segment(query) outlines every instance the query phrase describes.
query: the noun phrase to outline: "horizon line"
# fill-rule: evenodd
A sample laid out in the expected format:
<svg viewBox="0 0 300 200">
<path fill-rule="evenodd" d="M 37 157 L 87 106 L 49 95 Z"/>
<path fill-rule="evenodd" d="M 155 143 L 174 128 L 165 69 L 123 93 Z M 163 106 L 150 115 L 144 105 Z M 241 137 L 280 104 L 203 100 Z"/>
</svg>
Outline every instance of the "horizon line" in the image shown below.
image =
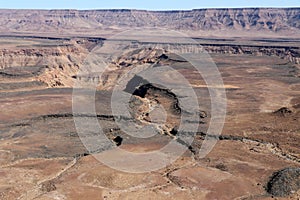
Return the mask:
<svg viewBox="0 0 300 200">
<path fill-rule="evenodd" d="M 300 8 L 300 6 L 286 6 L 288 7 L 280 6 L 274 6 L 270 7 L 264 6 L 256 6 L 258 7 L 252 6 L 246 6 L 244 7 L 205 7 L 201 8 L 181 9 L 171 9 L 173 8 L 167 9 L 154 9 L 134 8 L 4 8 L 0 7 L 0 10 L 69 10 L 88 11 L 100 11 L 115 10 L 132 11 L 130 10 L 145 11 L 158 11 L 156 12 L 165 11 L 191 11 L 198 10 L 217 9 L 257 9 L 261 8 L 266 9 L 287 9 L 291 8 L 295 9 L 296 8 Z"/>
</svg>

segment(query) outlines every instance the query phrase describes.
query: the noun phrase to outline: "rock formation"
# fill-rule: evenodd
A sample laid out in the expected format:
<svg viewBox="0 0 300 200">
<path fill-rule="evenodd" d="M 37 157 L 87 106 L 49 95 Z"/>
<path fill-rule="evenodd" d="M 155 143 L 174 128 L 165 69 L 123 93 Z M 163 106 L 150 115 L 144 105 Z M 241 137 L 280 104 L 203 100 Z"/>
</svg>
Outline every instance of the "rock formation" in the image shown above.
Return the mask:
<svg viewBox="0 0 300 200">
<path fill-rule="evenodd" d="M 287 168 L 276 172 L 275 172 L 268 183 L 267 187 L 267 191 L 272 195 L 284 197 L 296 192 L 296 191 L 300 189 L 300 168 Z"/>
<path fill-rule="evenodd" d="M 1 33 L 5 33 L 12 32 L 16 33 L 29 34 L 33 32 L 38 33 L 44 32 L 59 34 L 78 34 L 82 35 L 91 34 L 97 34 L 97 31 L 110 31 L 133 27 L 157 27 L 183 31 L 195 32 L 200 31 L 221 31 L 223 35 L 229 33 L 237 33 L 241 35 L 241 33 L 250 32 L 276 33 L 283 36 L 290 35 L 299 35 L 300 23 L 299 17 L 300 13 L 300 8 L 286 8 L 282 9 L 276 8 L 237 8 L 235 9 L 200 9 L 185 11 L 156 11 L 134 10 L 128 10 L 124 9 L 120 10 L 1 10 L 0 19 L 0 26 Z"/>
</svg>

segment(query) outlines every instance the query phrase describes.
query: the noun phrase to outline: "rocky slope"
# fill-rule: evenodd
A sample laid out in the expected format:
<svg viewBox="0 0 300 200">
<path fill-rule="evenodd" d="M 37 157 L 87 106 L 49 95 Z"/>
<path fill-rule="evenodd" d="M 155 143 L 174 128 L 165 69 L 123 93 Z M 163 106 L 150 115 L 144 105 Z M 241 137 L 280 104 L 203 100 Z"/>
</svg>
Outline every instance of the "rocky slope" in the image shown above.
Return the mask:
<svg viewBox="0 0 300 200">
<path fill-rule="evenodd" d="M 133 27 L 157 27 L 199 33 L 199 31 L 208 32 L 227 34 L 235 34 L 259 32 L 272 34 L 273 33 L 282 36 L 292 35 L 296 37 L 299 36 L 300 24 L 300 8 L 241 8 L 237 9 L 203 9 L 184 11 L 155 11 L 133 10 L 1 10 L 0 15 L 0 30 L 2 34 L 7 33 L 26 33 L 24 34 L 38 33 L 73 34 L 81 35 L 92 34 L 105 34 L 99 30 L 106 31 L 118 31 L 121 29 Z M 93 30 L 92 32 L 87 30 Z"/>
</svg>

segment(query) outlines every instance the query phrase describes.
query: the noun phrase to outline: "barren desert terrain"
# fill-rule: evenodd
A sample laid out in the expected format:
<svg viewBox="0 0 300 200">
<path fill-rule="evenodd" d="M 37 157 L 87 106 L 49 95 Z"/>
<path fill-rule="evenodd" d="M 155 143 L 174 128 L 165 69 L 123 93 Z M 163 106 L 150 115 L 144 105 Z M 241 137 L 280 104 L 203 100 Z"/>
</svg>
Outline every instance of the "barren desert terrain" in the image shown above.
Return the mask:
<svg viewBox="0 0 300 200">
<path fill-rule="evenodd" d="M 18 199 L 22 200 L 79 199 L 204 199 L 237 200 L 300 199 L 300 16 L 300 9 L 209 9 L 186 11 L 95 10 L 0 10 L 0 147 L 0 199 L 7 200 Z M 188 60 L 173 52 L 152 44 L 138 39 L 111 39 L 111 35 L 127 30 L 157 27 L 184 32 L 198 44 L 182 44 L 168 43 L 169 46 L 186 45 L 199 48 L 206 52 L 219 71 L 224 84 L 211 87 L 216 90 L 223 89 L 226 93 L 226 118 L 220 135 L 210 134 L 209 129 L 212 120 L 212 97 L 210 86 Z M 180 157 L 163 168 L 140 173 L 132 173 L 115 169 L 98 160 L 97 155 L 107 151 L 112 160 L 117 159 L 129 167 L 138 165 L 138 161 L 126 160 L 109 153 L 111 147 L 138 154 L 159 150 L 172 141 L 186 150 Z M 108 68 L 102 73 L 80 73 L 87 59 L 95 50 L 112 43 L 126 52 L 106 63 Z M 111 146 L 107 146 L 103 141 L 94 141 L 98 145 L 88 149 L 76 124 L 76 120 L 86 120 L 82 131 L 92 138 L 98 135 L 94 132 L 89 132 L 90 118 L 94 118 L 100 125 Z M 173 90 L 146 81 L 143 75 L 135 75 L 126 86 L 119 83 L 130 71 L 150 69 L 158 73 L 153 75 L 174 86 Z M 142 138 L 129 135 L 119 125 L 119 120 L 129 124 L 134 123 L 140 126 L 150 125 L 156 134 L 152 137 Z M 112 96 L 124 92 L 130 96 L 128 104 L 130 118 L 112 109 Z M 189 130 L 178 130 L 184 116 L 197 115 L 199 121 L 185 121 L 187 127 L 197 126 L 192 143 L 188 144 L 180 138 Z M 171 68 L 176 70 L 188 84 L 195 94 L 199 109 L 190 111 L 190 105 L 181 102 L 189 102 L 189 95 L 178 96 L 188 90 L 183 81 L 175 78 Z M 95 91 L 92 97 L 80 92 L 78 104 L 74 103 L 74 92 L 77 82 L 93 82 Z M 218 140 L 211 151 L 204 157 L 200 156 L 201 144 L 209 138 Z M 74 112 L 74 106 L 85 108 L 95 101 L 95 113 L 82 109 L 82 113 Z M 123 48 L 124 44 L 129 46 L 140 45 L 135 51 Z M 146 157 L 144 162 L 159 162 Z M 107 56 L 104 51 L 100 56 Z"/>
</svg>

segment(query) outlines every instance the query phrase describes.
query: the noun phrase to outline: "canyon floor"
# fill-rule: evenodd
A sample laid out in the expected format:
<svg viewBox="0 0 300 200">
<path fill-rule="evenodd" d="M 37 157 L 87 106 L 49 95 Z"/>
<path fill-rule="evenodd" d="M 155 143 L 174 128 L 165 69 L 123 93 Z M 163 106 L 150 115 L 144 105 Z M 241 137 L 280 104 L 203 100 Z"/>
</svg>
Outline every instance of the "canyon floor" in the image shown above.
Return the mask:
<svg viewBox="0 0 300 200">
<path fill-rule="evenodd" d="M 145 100 L 163 105 L 167 120 L 162 132 L 151 138 L 140 139 L 129 136 L 117 126 L 115 116 L 110 109 L 112 90 L 118 79 L 129 70 L 139 65 L 172 66 L 190 82 L 199 103 L 201 120 L 193 142 L 182 156 L 164 168 L 144 173 L 127 173 L 110 168 L 96 159 L 97 152 L 92 153 L 87 150 L 80 139 L 75 126 L 72 105 L 73 85 L 75 81 L 83 77 L 76 75 L 80 66 L 79 61 L 84 60 L 95 47 L 107 43 L 103 38 L 62 38 L 2 36 L 0 40 L 1 47 L 0 90 L 0 199 L 39 199 L 43 200 L 58 199 L 215 199 L 229 200 L 236 199 L 242 200 L 261 199 L 300 199 L 299 176 L 288 176 L 287 181 L 274 194 L 270 181 L 274 173 L 287 168 L 300 169 L 300 66 L 295 58 L 299 58 L 295 51 L 287 52 L 294 48 L 299 51 L 300 39 L 264 38 L 196 38 L 196 41 L 203 45 L 220 71 L 225 87 L 227 102 L 226 120 L 221 135 L 217 137 L 217 143 L 209 154 L 203 158 L 198 157 L 198 151 L 207 133 L 207 129 L 211 119 L 210 110 L 211 103 L 209 92 L 204 80 L 190 64 L 173 54 L 154 49 L 148 49 L 118 58 L 112 65 L 111 71 L 104 73 L 106 81 L 100 82 L 95 93 L 95 103 L 96 117 L 106 136 L 121 149 L 137 153 L 158 150 L 171 141 L 177 140 L 174 131 L 180 118 L 176 97 L 169 90 L 153 85 L 148 85 L 132 95 L 132 118 L 152 124 L 155 117 L 147 118 L 151 111 L 145 105 Z"/>
</svg>

